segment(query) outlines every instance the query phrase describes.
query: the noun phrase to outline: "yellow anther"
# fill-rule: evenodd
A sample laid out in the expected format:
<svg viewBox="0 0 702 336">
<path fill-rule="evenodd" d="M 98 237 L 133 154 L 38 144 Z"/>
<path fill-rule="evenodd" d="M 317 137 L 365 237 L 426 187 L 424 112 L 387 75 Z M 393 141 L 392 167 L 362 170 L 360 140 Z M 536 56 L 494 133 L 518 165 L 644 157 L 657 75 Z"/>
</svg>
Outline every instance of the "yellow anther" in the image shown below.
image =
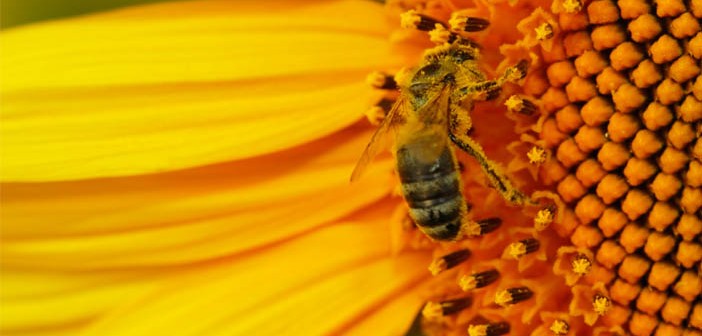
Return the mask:
<svg viewBox="0 0 702 336">
<path fill-rule="evenodd" d="M 608 298 L 600 295 L 596 295 L 594 300 L 593 302 L 593 306 L 594 310 L 597 314 L 601 316 L 605 314 L 611 307 L 611 300 Z"/>
<path fill-rule="evenodd" d="M 571 14 L 579 12 L 582 8 L 582 3 L 578 0 L 564 0 L 563 4 L 562 5 L 566 13 L 570 13 Z"/>
<path fill-rule="evenodd" d="M 567 334 L 569 330 L 569 326 L 565 321 L 559 320 L 554 320 L 549 329 L 550 330 L 556 335 L 565 335 Z"/>
<path fill-rule="evenodd" d="M 533 292 L 529 288 L 525 287 L 516 287 L 500 291 L 496 293 L 494 302 L 499 305 L 505 307 L 527 300 L 533 296 Z"/>
<path fill-rule="evenodd" d="M 526 115 L 531 115 L 537 110 L 537 106 L 532 102 L 517 95 L 512 95 L 506 100 L 504 104 L 510 112 L 519 113 Z M 506 75 L 508 80 L 520 80 L 524 74 L 522 70 L 511 68 Z"/>
<path fill-rule="evenodd" d="M 401 27 L 404 28 L 417 28 L 417 25 L 421 22 L 421 18 L 415 10 L 410 10 L 406 12 L 401 14 L 400 18 L 401 22 Z"/>
<path fill-rule="evenodd" d="M 591 261 L 584 256 L 579 256 L 574 259 L 571 263 L 572 267 L 572 269 L 574 273 L 582 276 L 587 274 L 589 272 L 592 265 Z"/>
<path fill-rule="evenodd" d="M 533 164 L 541 164 L 545 162 L 546 160 L 546 151 L 542 148 L 537 146 L 533 146 L 527 153 L 527 159 L 528 157 L 530 163 Z"/>
<path fill-rule="evenodd" d="M 485 336 L 489 335 L 487 333 L 488 325 L 470 325 L 468 329 L 468 332 L 469 336 Z"/>
<path fill-rule="evenodd" d="M 546 229 L 554 220 L 554 214 L 552 210 L 548 208 L 546 208 L 538 211 L 534 219 L 534 226 L 537 231 L 541 231 Z"/>
<path fill-rule="evenodd" d="M 524 100 L 520 97 L 516 95 L 512 95 L 506 100 L 504 104 L 508 109 L 509 110 L 513 112 L 517 112 L 521 111 L 524 106 Z"/>
<path fill-rule="evenodd" d="M 428 268 L 431 273 L 431 274 L 435 276 L 444 271 L 447 269 L 447 263 L 445 259 L 443 258 L 439 258 L 432 261 Z"/>
<path fill-rule="evenodd" d="M 499 276 L 499 272 L 494 269 L 484 271 L 480 272 L 462 276 L 459 280 L 459 285 L 463 291 L 467 291 L 487 286 L 496 281 Z"/>
<path fill-rule="evenodd" d="M 505 71 L 504 78 L 505 80 L 509 82 L 515 82 L 520 80 L 525 77 L 525 73 L 515 68 L 509 68 Z"/>
<path fill-rule="evenodd" d="M 386 77 L 383 73 L 376 71 L 375 71 L 371 73 L 366 77 L 366 84 L 372 87 L 377 87 L 375 88 L 382 87 L 385 83 L 386 79 L 384 78 Z"/>
<path fill-rule="evenodd" d="M 469 336 L 496 336 L 508 334 L 510 330 L 510 325 L 506 322 L 496 322 L 498 323 L 493 323 L 474 325 L 469 325 L 468 332 Z"/>
<path fill-rule="evenodd" d="M 366 111 L 365 115 L 368 120 L 372 125 L 376 126 L 380 124 L 385 117 L 385 112 L 381 107 L 377 106 L 373 106 Z"/>
<path fill-rule="evenodd" d="M 539 249 L 540 244 L 539 241 L 533 238 L 526 238 L 528 239 L 523 239 L 517 242 L 510 244 L 505 252 L 507 255 L 515 259 L 518 259 L 525 255 L 525 254 L 534 252 Z"/>
<path fill-rule="evenodd" d="M 527 253 L 527 249 L 526 245 L 521 242 L 517 242 L 510 244 L 508 248 L 508 255 L 515 259 L 518 259 Z"/>
<path fill-rule="evenodd" d="M 505 307 L 506 307 L 512 304 L 513 298 L 511 293 L 507 290 L 503 290 L 496 293 L 494 302 L 499 305 Z"/>
<path fill-rule="evenodd" d="M 449 24 L 452 30 L 457 31 L 463 31 L 465 28 L 467 21 L 467 17 L 463 15 L 454 12 L 449 20 Z"/>
<path fill-rule="evenodd" d="M 468 291 L 476 288 L 477 286 L 477 280 L 474 276 L 470 275 L 463 275 L 459 280 L 459 285 L 463 291 Z"/>
<path fill-rule="evenodd" d="M 481 226 L 476 223 L 472 221 L 462 226 L 462 232 L 465 236 L 469 237 L 473 237 L 480 236 L 481 234 Z"/>
<path fill-rule="evenodd" d="M 546 40 L 552 38 L 554 34 L 553 31 L 553 27 L 548 23 L 543 23 L 534 29 L 536 36 L 537 40 L 541 41 Z"/>
<path fill-rule="evenodd" d="M 445 28 L 445 27 L 440 24 L 436 23 L 438 24 L 435 24 L 435 28 L 429 32 L 430 40 L 435 43 L 440 44 L 448 43 L 452 33 Z"/>
<path fill-rule="evenodd" d="M 441 304 L 436 302 L 431 302 L 430 300 L 425 306 L 422 311 L 422 314 L 425 318 L 430 319 L 435 319 L 440 318 L 443 314 L 443 310 Z"/>
<path fill-rule="evenodd" d="M 507 248 L 502 256 L 508 256 L 515 259 L 518 259 L 527 254 L 532 253 L 538 250 L 540 246 L 540 242 L 536 239 L 532 238 L 527 238 L 511 244 Z"/>
<path fill-rule="evenodd" d="M 453 268 L 457 266 L 469 258 L 471 254 L 469 249 L 460 249 L 455 251 L 434 259 L 429 266 L 429 270 L 433 275 L 437 275 L 442 272 L 449 269 Z"/>
</svg>

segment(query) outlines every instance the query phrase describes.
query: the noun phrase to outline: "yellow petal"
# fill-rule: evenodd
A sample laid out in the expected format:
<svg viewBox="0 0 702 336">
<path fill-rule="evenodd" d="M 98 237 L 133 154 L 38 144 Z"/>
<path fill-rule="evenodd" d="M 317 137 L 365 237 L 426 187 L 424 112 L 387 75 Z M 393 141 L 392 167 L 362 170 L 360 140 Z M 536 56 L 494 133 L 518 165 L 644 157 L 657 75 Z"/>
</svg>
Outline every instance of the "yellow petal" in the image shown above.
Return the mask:
<svg viewBox="0 0 702 336">
<path fill-rule="evenodd" d="M 40 335 L 44 331 L 52 335 L 61 332 L 75 335 L 76 329 L 82 327 L 103 312 L 112 309 L 116 302 L 123 302 L 143 296 L 156 289 L 154 272 L 114 272 L 76 273 L 41 271 L 32 271 L 3 267 L 2 281 L 3 285 L 2 297 L 3 312 L 0 316 L 0 335 Z"/>
<path fill-rule="evenodd" d="M 262 308 L 247 314 L 230 318 L 222 325 L 215 329 L 214 335 L 250 335 L 303 334 L 318 335 L 343 333 L 374 313 L 374 308 L 387 303 L 402 295 L 404 291 L 415 286 L 419 282 L 427 279 L 429 275 L 423 267 L 418 267 L 424 261 L 419 254 L 401 255 L 395 259 L 385 258 L 357 267 L 346 269 L 330 278 L 319 281 L 283 296 L 267 306 L 263 303 Z M 385 327 L 408 326 L 413 310 L 405 305 L 404 309 L 408 314 L 393 316 L 393 321 L 385 321 Z M 370 335 L 382 335 L 382 330 L 374 330 Z"/>
<path fill-rule="evenodd" d="M 3 102 L 0 151 L 2 155 L 1 177 L 3 181 L 43 181 L 131 175 L 172 170 L 255 156 L 294 146 L 333 132 L 354 122 L 365 110 L 371 98 L 362 80 L 370 70 L 397 66 L 399 57 L 392 57 L 385 35 L 387 30 L 381 6 L 367 1 L 311 1 L 303 3 L 267 2 L 265 8 L 253 1 L 199 1 L 155 5 L 14 29 L 1 33 L 3 51 L 0 98 Z"/>
<path fill-rule="evenodd" d="M 7 184 L 3 187 L 3 210 L 0 216 L 4 239 L 1 247 L 3 263 L 7 265 L 68 269 L 85 269 L 190 263 L 239 253 L 306 231 L 347 215 L 387 195 L 390 191 L 389 175 L 390 161 L 380 162 L 359 183 L 349 184 L 348 179 L 356 159 L 370 135 L 353 128 L 295 149 L 259 158 L 189 170 L 150 176 L 57 183 Z"/>
<path fill-rule="evenodd" d="M 413 320 L 419 312 L 426 302 L 421 296 L 417 288 L 408 286 L 407 288 L 402 288 L 402 292 L 388 298 L 388 300 L 379 305 L 372 307 L 373 310 L 354 323 L 348 326 L 348 330 L 344 330 L 344 335 L 356 335 L 360 336 L 371 335 L 405 335 L 411 325 Z M 410 268 L 423 268 L 415 262 L 415 265 L 408 267 L 407 272 L 411 272 Z"/>
<path fill-rule="evenodd" d="M 196 335 L 208 334 L 219 335 L 273 335 L 278 333 L 319 334 L 328 333 L 344 325 L 344 321 L 354 320 L 368 308 L 385 301 L 407 286 L 417 282 L 427 275 L 424 267 L 414 267 L 429 261 L 417 255 L 407 255 L 393 262 L 388 246 L 389 232 L 384 220 L 367 218 L 359 221 L 333 225 L 239 260 L 226 260 L 210 267 L 204 267 L 171 279 L 172 283 L 162 290 L 116 310 L 86 331 L 84 335 L 144 335 L 163 334 Z"/>
</svg>

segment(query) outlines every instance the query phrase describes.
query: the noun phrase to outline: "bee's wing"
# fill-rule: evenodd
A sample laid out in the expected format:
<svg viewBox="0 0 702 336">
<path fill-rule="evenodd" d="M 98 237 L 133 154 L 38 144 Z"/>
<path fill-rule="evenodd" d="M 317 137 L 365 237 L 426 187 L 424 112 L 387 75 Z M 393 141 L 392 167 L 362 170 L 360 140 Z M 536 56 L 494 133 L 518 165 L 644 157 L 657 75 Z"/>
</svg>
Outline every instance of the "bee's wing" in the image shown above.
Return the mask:
<svg viewBox="0 0 702 336">
<path fill-rule="evenodd" d="M 352 182 L 358 180 L 374 157 L 383 149 L 388 147 L 390 131 L 395 129 L 399 125 L 406 121 L 407 108 L 408 108 L 406 99 L 401 95 L 383 120 L 381 124 L 373 135 L 369 143 L 362 154 L 353 171 L 350 179 Z"/>
<path fill-rule="evenodd" d="M 417 127 L 413 131 L 414 135 L 410 135 L 415 138 L 418 134 L 422 134 L 428 139 L 432 139 L 431 143 L 424 146 L 415 147 L 415 155 L 423 161 L 430 162 L 434 161 L 443 154 L 449 141 L 448 133 L 449 131 L 449 107 L 450 87 L 447 86 L 437 87 L 437 88 L 428 94 L 427 101 L 416 113 L 417 119 L 415 123 Z"/>
<path fill-rule="evenodd" d="M 447 136 L 448 132 L 449 100 L 451 91 L 449 86 L 443 86 L 437 88 L 428 94 L 427 101 L 416 113 L 418 117 L 418 121 L 426 128 L 433 128 Z"/>
</svg>

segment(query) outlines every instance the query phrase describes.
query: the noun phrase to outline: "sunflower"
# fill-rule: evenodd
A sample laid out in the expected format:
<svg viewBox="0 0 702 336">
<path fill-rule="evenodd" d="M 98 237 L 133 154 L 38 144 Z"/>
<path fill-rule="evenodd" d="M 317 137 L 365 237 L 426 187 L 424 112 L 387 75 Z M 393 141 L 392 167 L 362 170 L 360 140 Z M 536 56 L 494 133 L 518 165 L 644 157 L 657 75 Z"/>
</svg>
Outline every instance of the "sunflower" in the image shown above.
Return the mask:
<svg viewBox="0 0 702 336">
<path fill-rule="evenodd" d="M 642 1 L 388 1 L 385 5 L 368 1 L 205 1 L 154 4 L 19 27 L 2 32 L 1 129 L 2 271 L 0 331 L 3 335 L 403 335 L 649 335 L 699 335 L 702 328 L 700 219 L 700 61 L 702 5 L 697 1 L 654 4 Z M 377 115 L 391 104 L 397 92 L 370 88 L 365 77 L 375 70 L 391 75 L 416 64 L 443 32 L 400 28 L 399 16 L 409 11 L 443 22 L 474 16 L 491 22 L 489 29 L 467 35 L 481 45 L 484 69 L 490 78 L 522 59 L 528 60 L 529 74 L 521 83 L 506 85 L 497 101 L 478 103 L 472 113 L 474 137 L 535 204 L 522 207 L 507 206 L 470 157 L 459 152 L 466 198 L 473 203 L 473 218 L 502 217 L 502 227 L 482 237 L 440 244 L 424 236 L 407 217 L 390 156 L 380 156 L 360 181 L 350 184 L 347 179 L 373 131 L 363 114 Z"/>
</svg>

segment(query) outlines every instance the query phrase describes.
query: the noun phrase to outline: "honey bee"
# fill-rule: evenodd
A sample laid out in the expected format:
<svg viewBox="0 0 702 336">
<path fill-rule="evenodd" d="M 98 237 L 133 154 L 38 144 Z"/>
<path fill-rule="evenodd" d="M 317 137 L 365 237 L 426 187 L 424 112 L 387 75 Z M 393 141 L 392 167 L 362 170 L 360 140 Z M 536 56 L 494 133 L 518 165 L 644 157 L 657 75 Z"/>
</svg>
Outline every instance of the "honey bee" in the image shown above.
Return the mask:
<svg viewBox="0 0 702 336">
<path fill-rule="evenodd" d="M 472 126 L 469 113 L 474 101 L 495 98 L 504 83 L 519 80 L 526 75 L 527 62 L 523 61 L 507 69 L 502 76 L 494 80 L 487 80 L 485 74 L 478 68 L 479 50 L 472 41 L 458 37 L 451 42 L 430 50 L 423 58 L 418 67 L 404 71 L 405 76 L 396 76 L 400 93 L 399 97 L 379 126 L 359 160 L 351 176 L 352 181 L 356 180 L 371 160 L 382 148 L 387 134 L 394 133 L 396 167 L 401 183 L 402 194 L 409 207 L 409 214 L 420 230 L 433 239 L 443 241 L 454 241 L 465 236 L 480 235 L 494 230 L 502 221 L 498 218 L 490 218 L 478 221 L 469 220 L 469 206 L 462 195 L 462 184 L 455 153 L 452 144 L 474 157 L 493 186 L 509 202 L 516 205 L 523 204 L 527 199 L 485 154 L 480 145 L 467 135 Z"/>
</svg>

